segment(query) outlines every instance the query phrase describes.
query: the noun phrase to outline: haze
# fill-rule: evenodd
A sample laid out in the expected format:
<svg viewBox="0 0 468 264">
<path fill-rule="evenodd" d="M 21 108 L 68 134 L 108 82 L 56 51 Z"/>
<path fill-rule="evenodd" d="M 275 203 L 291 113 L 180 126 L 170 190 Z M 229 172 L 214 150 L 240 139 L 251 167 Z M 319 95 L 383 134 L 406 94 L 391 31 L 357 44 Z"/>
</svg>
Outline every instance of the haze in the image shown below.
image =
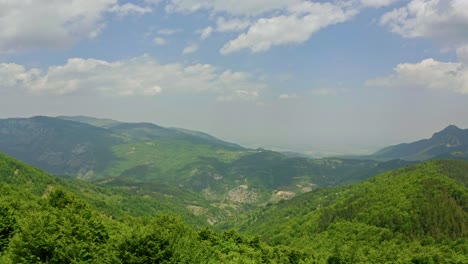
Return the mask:
<svg viewBox="0 0 468 264">
<path fill-rule="evenodd" d="M 144 121 L 166 126 L 199 130 L 247 146 L 294 150 L 315 153 L 367 153 L 387 145 L 424 138 L 450 124 L 468 128 L 468 30 L 468 1 L 450 0 L 443 1 L 415 0 L 408 1 L 388 0 L 314 1 L 294 0 L 270 1 L 236 1 L 235 6 L 230 0 L 210 1 L 143 0 L 139 1 L 93 0 L 54 1 L 34 0 L 0 1 L 0 118 L 36 116 L 83 115 L 135 122 Z"/>
</svg>

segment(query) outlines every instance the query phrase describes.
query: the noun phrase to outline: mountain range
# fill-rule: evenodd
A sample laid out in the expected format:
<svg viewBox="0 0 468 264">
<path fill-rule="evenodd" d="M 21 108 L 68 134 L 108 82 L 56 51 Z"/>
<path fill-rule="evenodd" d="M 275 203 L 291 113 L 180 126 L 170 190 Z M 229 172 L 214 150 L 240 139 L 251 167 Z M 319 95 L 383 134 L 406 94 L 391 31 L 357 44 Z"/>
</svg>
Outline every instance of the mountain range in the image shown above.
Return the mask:
<svg viewBox="0 0 468 264">
<path fill-rule="evenodd" d="M 193 222 L 196 218 L 176 209 L 182 207 L 179 199 L 169 198 L 174 203 L 166 205 L 160 197 L 136 192 L 129 193 L 117 188 L 98 185 L 78 179 L 55 177 L 0 153 L 0 263 L 70 263 L 77 262 L 100 263 L 459 263 L 468 263 L 468 244 L 466 240 L 468 233 L 468 161 L 442 160 L 425 162 L 381 174 L 363 182 L 344 186 L 322 188 L 239 215 L 235 215 L 216 225 L 217 231 L 202 222 Z M 185 224 L 179 217 L 167 214 L 177 214 L 191 224 Z M 225 230 L 230 227 L 236 230 Z"/>
<path fill-rule="evenodd" d="M 218 215 L 209 222 L 216 222 L 221 215 L 226 216 L 246 210 L 252 206 L 262 206 L 269 202 L 276 202 L 312 190 L 318 186 L 332 186 L 362 180 L 384 171 L 404 166 L 412 162 L 395 160 L 382 162 L 371 160 L 347 159 L 337 158 L 313 159 L 301 157 L 291 157 L 282 153 L 260 149 L 248 149 L 232 143 L 226 142 L 204 133 L 180 128 L 167 128 L 149 123 L 127 123 L 106 119 L 99 119 L 88 117 L 51 117 L 40 116 L 29 118 L 16 118 L 0 120 L 0 151 L 45 170 L 52 174 L 92 181 L 102 185 L 118 187 L 126 190 L 137 188 L 151 191 L 151 185 L 157 192 L 170 190 L 169 197 L 174 187 L 197 196 L 197 200 L 202 202 L 191 209 L 197 212 L 210 212 L 203 215 Z M 221 214 L 216 209 L 221 209 L 225 212 Z"/>
<path fill-rule="evenodd" d="M 201 132 L 178 128 L 167 128 L 149 123 L 130 123 L 82 116 L 68 117 L 52 117 L 39 116 L 30 118 L 14 118 L 0 120 L 0 151 L 53 174 L 64 177 L 82 179 L 100 186 L 118 188 L 124 191 L 161 197 L 180 197 L 178 211 L 197 215 L 205 221 L 215 223 L 232 215 L 309 192 L 319 187 L 330 187 L 362 181 L 380 173 L 413 164 L 420 160 L 446 157 L 463 159 L 468 156 L 467 131 L 451 126 L 436 134 L 431 139 L 385 148 L 371 156 L 347 158 L 327 158 L 317 159 L 260 149 L 248 149 Z"/>
<path fill-rule="evenodd" d="M 441 131 L 433 134 L 432 138 L 425 139 L 410 143 L 406 143 L 387 147 L 382 149 L 370 156 L 364 157 L 367 158 L 382 160 L 400 159 L 417 161 L 433 159 L 451 158 L 452 159 L 468 159 L 468 129 L 461 129 L 454 125 L 450 125 Z"/>
</svg>

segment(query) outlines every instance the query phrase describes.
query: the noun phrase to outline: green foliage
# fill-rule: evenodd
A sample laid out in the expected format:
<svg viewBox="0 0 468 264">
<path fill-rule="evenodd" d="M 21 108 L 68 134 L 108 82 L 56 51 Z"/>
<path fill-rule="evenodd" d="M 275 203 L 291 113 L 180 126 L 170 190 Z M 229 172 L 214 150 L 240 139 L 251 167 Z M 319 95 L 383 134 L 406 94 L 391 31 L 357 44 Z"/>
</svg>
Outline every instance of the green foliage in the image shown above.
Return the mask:
<svg viewBox="0 0 468 264">
<path fill-rule="evenodd" d="M 28 212 L 23 212 L 25 215 L 19 220 L 20 230 L 12 239 L 9 246 L 10 259 L 15 263 L 32 263 L 36 262 L 45 263 L 72 263 L 77 260 L 85 262 L 101 260 L 106 250 L 109 235 L 104 223 L 104 218 L 83 202 L 62 190 L 53 190 L 48 196 L 45 202 L 41 200 L 36 201 L 40 204 L 39 210 Z"/>
<path fill-rule="evenodd" d="M 185 206 L 194 205 L 207 208 L 211 205 L 198 199 L 197 195 L 183 189 L 161 184 L 142 182 L 126 182 L 126 178 L 101 180 L 100 186 L 76 180 L 57 179 L 13 159 L 0 154 L 0 259 L 0 263 L 379 263 L 468 263 L 468 218 L 467 161 L 432 161 L 385 173 L 360 184 L 340 187 L 318 189 L 290 200 L 268 205 L 264 208 L 249 215 L 240 216 L 234 224 L 224 223 L 223 227 L 235 226 L 239 231 L 217 232 L 208 228 L 197 230 L 185 223 L 180 216 L 166 214 L 171 211 L 182 212 Z M 232 168 L 214 157 L 201 159 L 227 175 L 236 172 L 250 178 L 259 186 L 282 184 L 282 175 L 288 171 L 275 166 L 275 173 L 268 166 L 291 161 L 291 171 L 302 172 L 301 166 L 309 163 L 311 175 L 325 175 L 333 165 L 339 171 L 354 167 L 353 162 L 339 159 L 310 160 L 304 159 L 292 160 L 274 152 L 263 151 L 246 155 L 231 161 Z M 256 164 L 257 172 L 248 172 Z M 120 189 L 104 187 L 113 184 Z M 190 219 L 189 215 L 181 213 L 185 219 Z"/>
<path fill-rule="evenodd" d="M 127 227 L 124 232 L 118 238 L 117 246 L 118 258 L 124 263 L 201 263 L 202 250 L 194 237 L 195 232 L 187 226 L 177 217 L 166 215 L 160 217 L 154 218 L 133 219 L 124 223 Z"/>
<path fill-rule="evenodd" d="M 12 210 L 12 209 L 5 206 L 0 206 L 0 252 L 3 252 L 8 245 L 9 243 L 10 238 L 14 235 L 15 230 L 16 232 L 17 226 L 16 219 Z"/>
<path fill-rule="evenodd" d="M 7 263 L 208 263 L 299 263 L 307 257 L 304 253 L 285 247 L 270 247 L 256 238 L 249 238 L 234 232 L 217 233 L 208 229 L 197 231 L 183 222 L 180 217 L 160 213 L 157 217 L 122 217 L 117 220 L 110 218 L 59 184 L 62 179 L 52 184 L 43 185 L 42 192 L 37 188 L 32 189 L 24 188 L 29 183 L 20 181 L 14 184 L 0 183 L 0 249 L 0 263 Z M 29 172 L 28 177 L 37 177 L 49 180 L 53 178 L 5 156 L 3 172 L 13 173 L 18 169 Z M 0 175 L 3 178 L 8 179 L 8 175 Z M 80 192 L 87 192 L 84 188 Z"/>
<path fill-rule="evenodd" d="M 286 245 L 311 251 L 316 259 L 326 260 L 330 263 L 361 263 L 365 262 L 380 263 L 390 262 L 441 263 L 464 263 L 468 261 L 467 249 L 468 225 L 468 191 L 466 187 L 467 162 L 457 161 L 432 161 L 383 174 L 360 184 L 344 187 L 318 190 L 260 210 L 239 218 L 232 224 L 242 231 L 252 234 L 259 234 L 265 240 L 275 245 Z M 221 227 L 230 227 L 225 222 Z"/>
<path fill-rule="evenodd" d="M 210 194 L 208 198 L 219 203 L 225 203 L 224 198 L 228 192 L 242 185 L 248 185 L 255 199 L 248 199 L 248 202 L 240 202 L 235 198 L 228 201 L 230 208 L 247 209 L 250 204 L 259 205 L 270 201 L 273 191 L 278 189 L 300 193 L 308 190 L 314 185 L 329 186 L 362 180 L 384 171 L 405 165 L 405 163 L 393 162 L 382 164 L 371 160 L 329 159 L 314 160 L 303 158 L 290 158 L 286 155 L 270 151 L 245 149 L 237 145 L 220 140 L 204 133 L 182 129 L 166 128 L 148 123 L 122 123 L 117 121 L 78 116 L 54 118 L 48 117 L 36 117 L 25 119 L 10 119 L 0 120 L 0 128 L 2 132 L 0 139 L 0 148 L 8 154 L 55 174 L 92 180 L 122 177 L 130 183 L 162 183 L 174 186 L 182 186 L 185 190 L 197 192 L 205 191 Z"/>
</svg>

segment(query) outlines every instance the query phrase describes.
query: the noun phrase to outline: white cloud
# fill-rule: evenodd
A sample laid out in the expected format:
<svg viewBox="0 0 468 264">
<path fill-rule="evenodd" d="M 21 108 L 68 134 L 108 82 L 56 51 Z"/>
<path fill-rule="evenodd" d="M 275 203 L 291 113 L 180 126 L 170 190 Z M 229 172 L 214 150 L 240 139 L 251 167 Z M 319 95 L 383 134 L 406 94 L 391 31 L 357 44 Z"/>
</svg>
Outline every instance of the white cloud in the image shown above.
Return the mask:
<svg viewBox="0 0 468 264">
<path fill-rule="evenodd" d="M 170 0 L 165 9 L 169 12 L 190 13 L 202 10 L 207 10 L 216 13 L 225 13 L 233 15 L 249 16 L 253 16 L 276 10 L 281 10 L 292 4 L 299 2 L 301 0 L 225 0 Z"/>
<path fill-rule="evenodd" d="M 407 63 L 400 64 L 395 67 L 393 75 L 368 81 L 365 85 L 372 86 L 395 87 L 404 88 L 415 88 L 436 90 L 445 91 L 449 91 L 457 93 L 468 94 L 468 69 L 463 63 L 442 62 L 431 59 L 427 59 L 415 64 Z"/>
<path fill-rule="evenodd" d="M 212 33 L 214 29 L 210 26 L 205 28 L 199 32 L 200 34 L 200 38 L 203 39 L 207 39 Z"/>
<path fill-rule="evenodd" d="M 247 32 L 240 35 L 235 39 L 230 41 L 221 48 L 221 54 L 226 55 L 244 49 L 250 49 L 252 53 L 268 51 L 272 46 L 303 43 L 308 40 L 312 34 L 327 26 L 347 21 L 353 17 L 359 10 L 355 8 L 327 3 L 303 2 L 300 4 L 289 7 L 289 14 L 277 16 L 270 18 L 261 18 L 250 27 Z"/>
<path fill-rule="evenodd" d="M 23 83 L 29 83 L 35 79 L 36 79 L 40 72 L 38 69 L 35 69 L 28 71 L 24 66 L 11 63 L 0 63 L 0 89 L 21 89 Z"/>
<path fill-rule="evenodd" d="M 252 24 L 249 20 L 241 19 L 234 19 L 226 20 L 225 18 L 221 17 L 217 19 L 216 24 L 216 30 L 219 32 L 234 32 L 241 31 L 247 28 Z"/>
<path fill-rule="evenodd" d="M 277 98 L 279 99 L 286 100 L 290 99 L 294 99 L 298 98 L 298 95 L 296 94 L 282 94 Z"/>
<path fill-rule="evenodd" d="M 123 5 L 116 5 L 112 6 L 109 10 L 109 12 L 118 14 L 120 16 L 127 16 L 131 14 L 142 14 L 151 13 L 153 10 L 149 7 L 142 7 L 131 3 L 127 3 Z"/>
<path fill-rule="evenodd" d="M 197 51 L 198 51 L 199 47 L 197 44 L 191 44 L 189 45 L 183 49 L 182 53 L 184 54 L 184 55 L 193 53 Z"/>
<path fill-rule="evenodd" d="M 153 40 L 153 42 L 155 45 L 162 46 L 166 44 L 167 44 L 167 40 L 163 38 L 159 37 L 155 37 Z"/>
<path fill-rule="evenodd" d="M 444 48 L 456 48 L 468 44 L 468 11 L 468 1 L 464 0 L 412 0 L 405 6 L 394 10 L 385 14 L 381 19 L 380 23 L 389 28 L 389 30 L 406 38 L 415 38 L 419 37 L 431 39 L 444 46 Z"/>
<path fill-rule="evenodd" d="M 122 15 L 136 13 L 148 12 L 149 9 L 136 6 L 132 4 L 127 4 L 119 6 L 117 0 L 71 0 L 67 1 L 55 0 L 16 0 L 12 1 L 4 0 L 0 0 L 0 53 L 10 53 L 26 51 L 33 49 L 44 48 L 67 48 L 81 40 L 97 37 L 105 27 L 105 23 L 103 19 L 105 13 L 110 12 L 116 12 Z"/>
<path fill-rule="evenodd" d="M 238 32 L 243 30 L 249 27 L 250 23 L 251 24 L 249 20 L 241 19 L 235 19 L 227 20 L 223 17 L 219 17 L 216 22 L 216 26 L 209 26 L 196 32 L 199 34 L 201 39 L 206 39 L 210 37 L 214 32 Z"/>
<path fill-rule="evenodd" d="M 111 62 L 101 60 L 76 58 L 70 59 L 63 65 L 52 66 L 46 69 L 33 68 L 29 69 L 19 64 L 0 64 L 0 89 L 24 91 L 41 94 L 56 94 L 60 95 L 71 94 L 86 94 L 132 96 L 153 96 L 163 92 L 168 93 L 180 92 L 184 93 L 199 92 L 207 92 L 212 93 L 219 97 L 235 99 L 250 99 L 258 96 L 264 85 L 248 73 L 221 69 L 209 64 L 201 64 L 185 65 L 177 63 L 169 64 L 160 64 L 149 56 L 145 55 L 131 59 Z"/>
</svg>

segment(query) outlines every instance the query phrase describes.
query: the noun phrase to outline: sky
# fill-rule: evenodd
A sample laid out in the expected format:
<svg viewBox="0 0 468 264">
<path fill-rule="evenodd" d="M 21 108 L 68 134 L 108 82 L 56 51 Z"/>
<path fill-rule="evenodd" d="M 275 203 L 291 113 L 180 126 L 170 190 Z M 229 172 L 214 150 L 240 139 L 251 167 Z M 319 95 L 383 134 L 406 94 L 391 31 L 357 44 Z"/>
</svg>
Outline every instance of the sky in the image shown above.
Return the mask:
<svg viewBox="0 0 468 264">
<path fill-rule="evenodd" d="M 339 0 L 333 1 L 279 0 L 147 0 L 132 1 L 113 0 L 0 0 L 0 118 L 69 115 L 84 115 L 133 122 L 150 122 L 169 127 L 181 127 L 206 132 L 225 140 L 251 147 L 262 147 L 311 153 L 368 153 L 384 146 L 426 138 L 450 124 L 468 129 L 468 0 Z"/>
</svg>

